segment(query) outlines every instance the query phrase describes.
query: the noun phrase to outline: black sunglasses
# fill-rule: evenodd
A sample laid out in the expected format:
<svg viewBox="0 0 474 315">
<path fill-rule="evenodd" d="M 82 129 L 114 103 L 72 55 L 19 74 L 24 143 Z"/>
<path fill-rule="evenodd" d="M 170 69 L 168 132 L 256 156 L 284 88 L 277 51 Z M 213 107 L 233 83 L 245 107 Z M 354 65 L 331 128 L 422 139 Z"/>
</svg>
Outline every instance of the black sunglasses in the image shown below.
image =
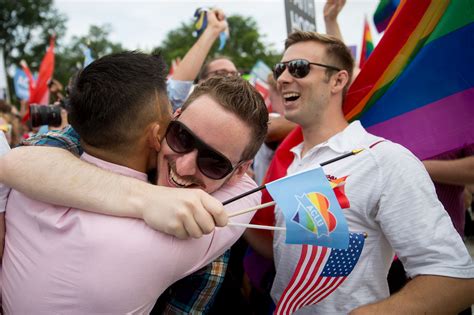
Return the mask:
<svg viewBox="0 0 474 315">
<path fill-rule="evenodd" d="M 282 73 L 283 73 L 287 67 L 289 72 L 294 78 L 303 78 L 309 74 L 311 65 L 315 65 L 318 66 L 337 71 L 342 70 L 334 66 L 317 63 L 310 62 L 304 59 L 295 59 L 290 61 L 277 63 L 274 67 L 273 72 L 274 79 L 277 80 Z"/>
<path fill-rule="evenodd" d="M 176 153 L 185 154 L 197 149 L 198 153 L 196 163 L 201 173 L 210 178 L 215 180 L 222 179 L 233 171 L 240 163 L 240 162 L 235 166 L 232 165 L 231 161 L 222 154 L 205 143 L 200 139 L 187 127 L 182 123 L 176 120 L 172 120 L 169 125 L 166 132 L 165 138 L 170 148 Z"/>
</svg>

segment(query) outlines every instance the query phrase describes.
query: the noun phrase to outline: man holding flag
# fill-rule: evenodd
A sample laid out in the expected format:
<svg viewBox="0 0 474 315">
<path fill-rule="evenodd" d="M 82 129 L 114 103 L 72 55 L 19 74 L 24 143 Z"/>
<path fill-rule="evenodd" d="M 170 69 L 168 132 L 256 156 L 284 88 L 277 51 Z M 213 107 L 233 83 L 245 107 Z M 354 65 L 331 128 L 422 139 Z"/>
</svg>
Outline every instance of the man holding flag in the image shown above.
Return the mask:
<svg viewBox="0 0 474 315">
<path fill-rule="evenodd" d="M 358 314 L 399 312 L 404 313 L 445 312 L 455 313 L 473 303 L 474 289 L 474 265 L 461 239 L 454 229 L 449 217 L 438 200 L 428 175 L 421 162 L 402 146 L 368 133 L 358 121 L 348 124 L 341 108 L 351 78 L 354 61 L 345 45 L 333 37 L 310 32 L 296 32 L 288 36 L 282 61 L 275 66 L 274 75 L 283 98 L 286 118 L 300 125 L 303 139 L 291 149 L 294 157 L 287 170 L 288 175 L 315 167 L 321 162 L 362 147 L 365 152 L 323 167 L 330 182 L 343 180 L 344 195 L 337 199 L 349 205 L 343 211 L 352 236 L 365 235 L 365 242 L 361 239 L 352 241 L 363 245 L 342 254 L 331 247 L 285 244 L 285 232 L 275 231 L 273 242 L 274 259 L 277 272 L 271 293 L 276 305 L 276 314 L 317 314 L 345 313 Z M 395 252 L 402 260 L 412 280 L 398 293 L 389 297 L 386 276 Z M 276 225 L 283 226 L 285 219 L 280 209 L 276 208 Z M 354 267 L 349 255 L 359 258 Z"/>
<path fill-rule="evenodd" d="M 164 79 L 162 61 L 158 70 L 147 61 L 150 57 L 131 52 L 103 57 L 83 70 L 76 81 L 71 96 L 71 122 L 81 137 L 80 142 L 86 149 L 81 158 L 88 159 L 88 152 L 96 155 L 95 161 L 100 157 L 128 167 L 126 172 L 118 172 L 127 176 L 132 170 L 143 180 L 146 176 L 143 172 L 150 166 L 159 166 L 157 184 L 179 188 L 196 188 L 220 194 L 223 200 L 254 187 L 254 183 L 244 174 L 266 133 L 268 115 L 263 99 L 247 82 L 240 78 L 213 78 L 198 86 L 180 111 L 176 113 L 165 132 L 158 133 L 159 128 L 136 122 L 137 118 L 156 117 L 151 110 L 159 104 L 160 117 L 168 118 L 168 101 L 164 95 Z M 108 313 L 149 312 L 158 296 L 172 283 L 186 274 L 171 279 L 183 261 L 198 263 L 196 259 L 189 256 L 189 251 L 178 259 L 171 258 L 177 251 L 171 249 L 165 254 L 154 255 L 146 246 L 162 250 L 166 248 L 145 236 L 137 246 L 130 246 L 130 240 L 143 237 L 136 229 L 143 225 L 135 220 L 98 216 L 84 213 L 75 218 L 75 210 L 58 207 L 52 212 L 35 213 L 35 207 L 24 211 L 7 211 L 11 226 L 25 222 L 33 223 L 39 218 L 41 229 L 26 229 L 30 232 L 15 238 L 15 233 L 23 229 L 9 229 L 3 273 L 7 305 L 29 312 L 35 306 L 47 311 L 60 309 L 80 313 L 89 310 Z M 204 194 L 184 205 L 179 202 L 186 195 L 200 193 L 195 189 L 181 190 L 176 199 L 170 191 L 157 194 L 153 186 L 131 179 L 117 196 L 99 193 L 102 188 L 108 187 L 114 190 L 120 186 L 121 176 L 111 181 L 111 173 L 94 168 L 93 172 L 84 176 L 85 182 L 75 189 L 72 183 L 60 185 L 73 194 L 78 193 L 76 201 L 86 208 L 89 201 L 98 202 L 103 209 L 107 208 L 104 196 L 127 212 L 126 216 L 140 215 L 132 204 L 138 201 L 154 219 L 150 221 L 165 223 L 158 229 L 183 237 L 189 235 L 200 236 L 211 231 L 218 220 L 204 204 Z M 145 206 L 144 200 L 128 190 L 134 186 L 141 194 L 150 189 L 150 197 L 167 199 L 174 210 L 168 212 L 163 201 L 157 211 L 155 202 Z M 75 147 L 75 152 L 82 152 L 75 130 L 67 129 L 62 135 L 63 147 Z M 140 127 L 130 135 L 130 128 L 123 128 L 123 117 L 136 117 L 129 123 L 144 127 L 143 132 L 156 132 L 125 143 L 125 139 L 139 136 Z M 120 242 L 109 225 L 112 221 L 122 224 L 129 222 L 136 227 L 121 229 L 120 234 L 128 240 Z M 39 289 L 43 292 L 28 295 L 49 303 L 38 303 L 31 300 L 27 304 L 19 302 L 23 291 Z M 65 197 L 50 187 L 67 178 L 61 171 L 59 181 L 46 179 L 47 175 L 39 175 L 56 197 Z M 149 269 L 143 262 L 155 258 L 170 260 L 168 272 L 155 261 Z M 1 162 L 0 174 L 4 168 L 18 169 L 15 165 L 19 159 L 7 158 Z M 80 251 L 69 241 L 83 228 L 88 237 L 80 236 Z M 97 229 L 84 227 L 95 218 L 103 218 L 105 227 Z M 211 246 L 199 249 L 190 244 L 201 255 L 217 254 Z M 46 275 L 50 269 L 61 270 L 55 277 L 36 277 L 40 269 Z M 32 258 L 19 262 L 14 259 L 16 249 L 20 251 L 22 256 Z M 61 216 L 61 223 L 47 219 L 48 214 Z M 92 262 L 78 280 L 76 271 Z M 208 235 L 207 239 L 220 244 L 223 238 Z M 48 159 L 58 166 L 54 149 Z M 79 192 L 83 188 L 98 195 L 94 197 Z M 61 143 L 61 135 L 55 134 L 46 135 Z M 105 85 L 110 93 L 109 97 L 101 98 Z M 255 205 L 258 195 L 246 200 L 254 200 L 243 207 Z M 98 244 L 99 251 L 88 245 L 88 240 Z M 96 254 L 113 262 L 98 262 Z M 64 268 L 63 258 L 72 263 L 71 268 Z M 32 246 L 40 251 L 29 251 L 33 239 L 39 243 Z M 138 94 L 151 99 L 146 106 Z M 7 207 L 17 209 L 12 200 L 12 193 Z M 192 294 L 201 288 L 194 286 L 186 291 Z M 119 142 L 127 152 L 115 151 Z M 15 246 L 14 241 L 26 242 L 28 246 Z M 99 185 L 100 189 L 90 188 L 103 180 L 108 181 Z M 222 233 L 232 233 L 238 230 L 226 228 Z M 38 170 L 49 173 L 51 168 L 47 166 Z M 152 81 L 160 90 L 149 89 Z M 166 236 L 174 244 L 185 244 Z M 96 283 L 106 290 L 95 291 Z M 13 200 L 22 201 L 24 196 L 17 195 Z M 114 252 L 126 259 L 113 258 Z M 102 115 L 110 115 L 113 119 L 102 119 Z M 79 254 L 92 259 L 77 259 Z M 149 271 L 165 278 L 150 276 Z M 48 242 L 42 241 L 42 236 L 48 235 Z M 81 163 L 84 168 L 92 167 L 87 163 Z M 145 229 L 148 235 L 159 235 Z M 93 250 L 89 255 L 82 250 Z M 100 298 L 101 294 L 106 294 L 108 298 Z M 107 113 L 102 113 L 103 108 L 108 108 Z M 161 147 L 160 137 L 165 138 Z M 22 293 L 15 286 L 23 287 Z M 155 149 L 161 152 L 157 158 Z M 36 232 L 43 235 L 35 238 Z M 44 200 L 44 196 L 33 194 Z M 122 272 L 116 268 L 127 268 Z M 211 118 L 207 112 L 214 112 Z M 57 200 L 53 204 L 63 203 Z"/>
</svg>

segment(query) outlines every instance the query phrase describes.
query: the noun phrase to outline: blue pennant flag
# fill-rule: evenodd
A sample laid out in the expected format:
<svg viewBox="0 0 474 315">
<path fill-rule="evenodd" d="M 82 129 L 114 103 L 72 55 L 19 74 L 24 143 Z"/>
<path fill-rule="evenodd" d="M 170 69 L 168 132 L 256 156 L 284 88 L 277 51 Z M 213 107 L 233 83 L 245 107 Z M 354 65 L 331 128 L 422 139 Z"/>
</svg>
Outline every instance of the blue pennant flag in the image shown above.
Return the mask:
<svg viewBox="0 0 474 315">
<path fill-rule="evenodd" d="M 27 76 L 24 71 L 17 67 L 16 67 L 15 71 L 14 80 L 13 79 L 15 93 L 18 99 L 23 100 L 28 100 L 29 98 L 29 80 Z"/>
<path fill-rule="evenodd" d="M 286 226 L 286 243 L 291 244 L 308 244 L 340 249 L 347 249 L 349 242 L 349 232 L 347 222 L 337 198 L 321 167 L 316 168 L 285 177 L 270 183 L 266 184 L 266 188 L 284 214 Z"/>
<path fill-rule="evenodd" d="M 83 68 L 87 67 L 88 65 L 94 61 L 94 58 L 92 56 L 92 52 L 90 48 L 91 47 L 87 47 L 83 48 L 84 59 Z"/>
</svg>

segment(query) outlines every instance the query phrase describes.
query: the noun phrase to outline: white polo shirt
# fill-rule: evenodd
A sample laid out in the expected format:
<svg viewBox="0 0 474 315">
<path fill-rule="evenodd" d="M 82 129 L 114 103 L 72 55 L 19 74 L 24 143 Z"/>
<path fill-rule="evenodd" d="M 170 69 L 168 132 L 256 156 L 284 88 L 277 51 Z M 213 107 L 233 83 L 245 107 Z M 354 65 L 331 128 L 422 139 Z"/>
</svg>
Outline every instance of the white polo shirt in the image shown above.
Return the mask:
<svg viewBox="0 0 474 315">
<path fill-rule="evenodd" d="M 7 187 L 1 183 L 0 184 L 0 213 L 5 212 L 7 199 L 10 189 L 11 188 Z M 0 131 L 0 156 L 1 156 L 7 153 L 10 149 L 4 133 Z"/>
<path fill-rule="evenodd" d="M 403 263 L 408 275 L 412 277 L 423 274 L 438 275 L 461 278 L 474 278 L 474 266 L 470 256 L 461 238 L 454 228 L 448 215 L 437 198 L 433 184 L 421 162 L 404 147 L 384 139 L 367 133 L 358 121 L 350 124 L 346 129 L 325 142 L 314 147 L 302 158 L 301 156 L 302 144 L 293 148 L 294 160 L 288 169 L 289 175 L 309 168 L 355 149 L 364 148 L 363 152 L 328 165 L 323 168 L 327 176 L 338 178 L 346 176 L 345 193 L 350 203 L 350 207 L 343 210 L 351 232 L 368 233 L 358 262 L 346 279 L 338 288 L 317 304 L 304 307 L 294 314 L 319 314 L 348 313 L 354 308 L 386 298 L 389 294 L 386 278 L 395 252 Z M 301 254 L 302 245 L 285 245 L 285 231 L 274 233 L 274 258 L 277 272 L 271 292 L 272 297 L 277 304 L 292 277 Z M 284 218 L 280 209 L 275 207 L 276 225 L 284 227 Z"/>
</svg>

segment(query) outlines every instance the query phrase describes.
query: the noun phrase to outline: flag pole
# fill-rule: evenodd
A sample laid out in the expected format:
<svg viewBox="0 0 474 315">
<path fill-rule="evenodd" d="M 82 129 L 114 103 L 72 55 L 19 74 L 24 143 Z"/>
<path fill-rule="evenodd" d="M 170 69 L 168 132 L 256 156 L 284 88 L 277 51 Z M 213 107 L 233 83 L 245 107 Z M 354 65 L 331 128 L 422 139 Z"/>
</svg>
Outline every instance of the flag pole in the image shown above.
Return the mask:
<svg viewBox="0 0 474 315">
<path fill-rule="evenodd" d="M 363 151 L 365 149 L 355 149 L 357 150 L 352 150 L 351 152 L 344 154 L 334 158 L 321 163 L 320 166 L 324 166 L 340 160 L 357 154 Z M 223 202 L 223 205 L 226 205 L 237 200 L 256 192 L 261 190 L 265 188 L 265 185 L 262 185 L 258 187 L 253 189 L 234 197 L 227 200 Z"/>
<path fill-rule="evenodd" d="M 243 214 L 257 210 L 265 208 L 271 206 L 275 205 L 276 203 L 275 201 L 271 201 L 254 207 L 249 208 L 234 212 L 228 215 L 229 218 Z"/>
<path fill-rule="evenodd" d="M 227 226 L 235 226 L 249 228 L 253 229 L 268 230 L 276 230 L 285 231 L 286 229 L 285 227 L 281 227 L 264 225 L 248 224 L 236 222 L 228 222 Z"/>
</svg>

